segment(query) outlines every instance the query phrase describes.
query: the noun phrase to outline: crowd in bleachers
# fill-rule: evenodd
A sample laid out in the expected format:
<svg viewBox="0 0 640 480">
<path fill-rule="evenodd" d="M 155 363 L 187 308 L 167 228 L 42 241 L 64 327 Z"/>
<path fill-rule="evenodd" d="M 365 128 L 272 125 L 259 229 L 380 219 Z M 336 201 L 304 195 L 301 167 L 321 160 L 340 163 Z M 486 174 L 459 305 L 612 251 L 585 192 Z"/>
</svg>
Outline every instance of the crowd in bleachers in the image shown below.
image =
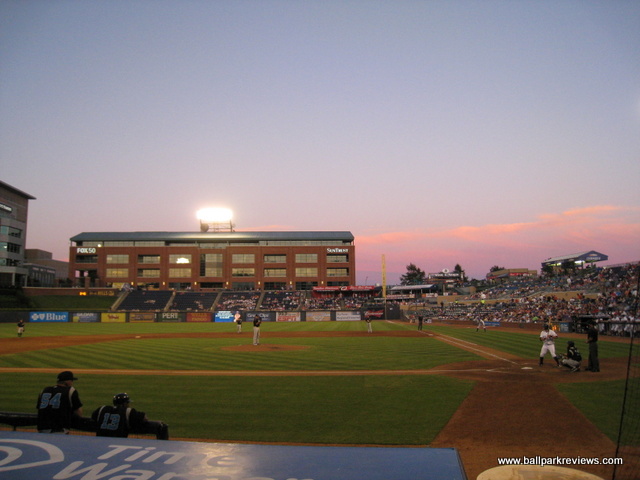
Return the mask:
<svg viewBox="0 0 640 480">
<path fill-rule="evenodd" d="M 300 309 L 304 305 L 305 299 L 304 291 L 269 291 L 264 294 L 262 301 L 260 303 L 260 309 L 264 310 L 283 311 L 295 311 Z"/>
<path fill-rule="evenodd" d="M 477 301 L 471 304 L 452 303 L 448 305 L 440 304 L 423 311 L 429 318 L 439 320 L 457 320 L 541 323 L 546 321 L 559 322 L 569 322 L 576 318 L 592 318 L 598 322 L 600 331 L 604 334 L 629 335 L 634 331 L 640 333 L 640 316 L 637 310 L 639 264 L 631 264 L 617 267 L 587 269 L 568 275 L 559 275 L 552 278 L 541 278 L 512 282 L 494 287 L 472 296 Z M 574 298 L 566 299 L 560 297 L 558 293 L 563 291 L 578 291 Z M 500 301 L 487 301 L 493 299 L 503 299 Z"/>
<path fill-rule="evenodd" d="M 409 310 L 414 313 L 420 310 L 429 318 L 437 320 L 453 320 L 537 323 L 548 321 L 567 322 L 579 317 L 598 319 L 601 333 L 620 335 L 629 335 L 634 331 L 640 332 L 640 320 L 637 309 L 639 263 L 612 267 L 583 269 L 570 274 L 547 276 L 509 281 L 490 287 L 470 296 L 458 296 L 455 302 L 426 304 L 415 302 L 408 304 Z M 315 295 L 305 291 L 256 291 L 186 292 L 130 290 L 117 309 L 121 311 L 239 311 L 358 310 L 373 300 L 370 295 Z M 569 297 L 562 292 L 574 292 Z"/>
<path fill-rule="evenodd" d="M 157 291 L 135 290 L 131 290 L 122 301 L 117 310 L 130 311 L 162 311 L 166 306 L 173 294 L 173 291 Z"/>
<path fill-rule="evenodd" d="M 225 311 L 234 311 L 238 310 L 249 311 L 256 309 L 260 296 L 260 292 L 254 291 L 238 292 L 226 291 L 221 293 L 221 295 L 216 306 L 216 310 Z"/>
<path fill-rule="evenodd" d="M 198 311 L 196 312 L 205 311 L 209 311 L 212 307 L 217 297 L 218 293 L 210 292 L 203 292 L 181 291 L 176 293 L 171 304 L 170 311 Z"/>
</svg>

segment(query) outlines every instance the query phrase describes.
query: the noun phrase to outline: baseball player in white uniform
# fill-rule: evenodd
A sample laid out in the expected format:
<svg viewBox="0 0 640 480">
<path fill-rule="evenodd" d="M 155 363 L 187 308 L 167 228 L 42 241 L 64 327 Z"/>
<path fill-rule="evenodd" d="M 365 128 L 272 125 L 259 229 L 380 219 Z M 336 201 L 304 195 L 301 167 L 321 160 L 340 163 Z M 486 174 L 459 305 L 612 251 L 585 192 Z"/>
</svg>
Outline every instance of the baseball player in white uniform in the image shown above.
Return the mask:
<svg viewBox="0 0 640 480">
<path fill-rule="evenodd" d="M 557 366 L 560 367 L 559 359 L 556 354 L 554 340 L 559 337 L 554 330 L 550 328 L 548 324 L 545 324 L 543 330 L 540 334 L 540 340 L 543 344 L 540 352 L 539 365 L 542 366 L 544 358 L 547 352 L 550 353 L 556 362 Z"/>
</svg>

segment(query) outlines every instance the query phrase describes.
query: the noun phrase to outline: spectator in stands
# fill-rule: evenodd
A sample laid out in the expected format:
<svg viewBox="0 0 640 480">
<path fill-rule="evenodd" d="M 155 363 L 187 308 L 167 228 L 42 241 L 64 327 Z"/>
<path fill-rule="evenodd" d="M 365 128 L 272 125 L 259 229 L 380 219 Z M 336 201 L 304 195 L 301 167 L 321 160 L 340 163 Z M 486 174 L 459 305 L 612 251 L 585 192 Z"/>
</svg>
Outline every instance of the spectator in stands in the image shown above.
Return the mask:
<svg viewBox="0 0 640 480">
<path fill-rule="evenodd" d="M 126 393 L 118 393 L 113 398 L 113 406 L 105 405 L 98 408 L 93 412 L 91 417 L 97 426 L 97 436 L 126 438 L 131 431 L 141 431 L 149 422 L 145 413 L 130 407 L 130 396 Z"/>
<path fill-rule="evenodd" d="M 83 404 L 80 400 L 78 392 L 74 387 L 74 383 L 77 379 L 71 371 L 63 371 L 57 375 L 57 385 L 45 387 L 39 395 L 37 405 L 37 428 L 40 433 L 61 433 L 68 434 L 70 429 L 82 416 L 82 408 Z"/>
</svg>

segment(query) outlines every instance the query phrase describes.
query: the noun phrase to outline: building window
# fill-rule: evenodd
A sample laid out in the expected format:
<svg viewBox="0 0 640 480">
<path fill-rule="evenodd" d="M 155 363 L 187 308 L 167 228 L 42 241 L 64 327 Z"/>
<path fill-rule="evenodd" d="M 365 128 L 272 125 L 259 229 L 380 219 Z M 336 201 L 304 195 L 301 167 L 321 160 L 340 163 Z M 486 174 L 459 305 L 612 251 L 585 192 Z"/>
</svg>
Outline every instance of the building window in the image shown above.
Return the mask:
<svg viewBox="0 0 640 480">
<path fill-rule="evenodd" d="M 170 254 L 169 257 L 169 262 L 172 264 L 191 264 L 191 254 Z"/>
<path fill-rule="evenodd" d="M 348 261 L 348 255 L 341 255 L 329 254 L 331 255 L 327 255 L 327 262 L 330 263 L 347 263 Z"/>
<path fill-rule="evenodd" d="M 232 263 L 235 264 L 251 264 L 255 263 L 255 255 L 253 254 L 233 254 L 232 257 Z"/>
<path fill-rule="evenodd" d="M 191 277 L 191 269 L 189 268 L 170 268 L 169 271 L 169 277 L 172 278 L 187 278 Z"/>
<path fill-rule="evenodd" d="M 200 264 L 199 273 L 201 277 L 222 277 L 223 273 L 223 254 L 200 254 Z"/>
<path fill-rule="evenodd" d="M 313 254 L 309 253 L 310 254 L 296 254 L 296 263 L 317 263 L 317 254 Z"/>
<path fill-rule="evenodd" d="M 160 269 L 138 269 L 137 277 L 140 278 L 159 278 L 160 276 Z"/>
<path fill-rule="evenodd" d="M 22 230 L 18 229 L 8 226 L 0 226 L 0 235 L 5 235 L 17 238 L 21 238 L 22 236 Z"/>
<path fill-rule="evenodd" d="M 75 259 L 75 263 L 78 264 L 96 264 L 98 261 L 98 256 L 96 255 L 77 255 Z"/>
<path fill-rule="evenodd" d="M 206 267 L 203 274 L 201 270 L 201 276 L 208 277 L 222 277 L 223 275 L 223 269 L 218 267 Z"/>
<path fill-rule="evenodd" d="M 105 241 L 104 244 L 105 247 L 127 247 L 134 246 L 134 242 L 132 241 Z"/>
<path fill-rule="evenodd" d="M 232 276 L 235 277 L 251 277 L 255 276 L 255 269 L 253 268 L 232 268 Z"/>
<path fill-rule="evenodd" d="M 286 279 L 286 269 L 282 268 L 283 269 L 275 268 L 266 268 L 264 271 L 264 276 L 267 277 L 285 277 Z"/>
<path fill-rule="evenodd" d="M 138 263 L 141 264 L 159 264 L 161 259 L 160 255 L 138 255 Z"/>
<path fill-rule="evenodd" d="M 343 277 L 348 276 L 348 268 L 328 268 L 327 271 L 327 276 L 330 277 Z"/>
<path fill-rule="evenodd" d="M 106 259 L 106 263 L 109 264 L 128 264 L 129 262 L 129 255 L 125 254 L 119 254 L 117 255 L 107 255 Z"/>
<path fill-rule="evenodd" d="M 264 263 L 286 263 L 286 255 L 264 255 Z"/>
<path fill-rule="evenodd" d="M 19 254 L 21 250 L 20 245 L 7 242 L 0 242 L 0 250 L 4 250 L 5 252 L 12 253 L 17 253 Z"/>
<path fill-rule="evenodd" d="M 109 278 L 128 278 L 129 274 L 129 270 L 126 268 L 107 268 L 106 271 L 106 277 Z"/>
<path fill-rule="evenodd" d="M 296 290 L 313 290 L 313 287 L 317 287 L 319 283 L 315 282 L 296 282 Z"/>
<path fill-rule="evenodd" d="M 317 277 L 318 275 L 318 269 L 314 267 L 310 268 L 296 268 L 296 277 Z"/>
</svg>

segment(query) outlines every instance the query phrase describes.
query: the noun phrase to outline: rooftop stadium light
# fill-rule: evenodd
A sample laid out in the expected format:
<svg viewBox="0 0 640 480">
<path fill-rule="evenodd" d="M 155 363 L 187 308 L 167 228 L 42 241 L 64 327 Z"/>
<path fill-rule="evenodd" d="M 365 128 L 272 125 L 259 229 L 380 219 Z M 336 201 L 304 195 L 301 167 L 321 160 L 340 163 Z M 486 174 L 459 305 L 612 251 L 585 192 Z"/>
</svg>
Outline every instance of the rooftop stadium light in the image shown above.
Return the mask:
<svg viewBox="0 0 640 480">
<path fill-rule="evenodd" d="M 233 213 L 230 209 L 215 207 L 213 208 L 203 208 L 196 213 L 200 223 L 200 230 L 204 232 L 210 231 L 217 232 L 225 231 L 234 232 L 234 226 L 232 222 Z"/>
</svg>

